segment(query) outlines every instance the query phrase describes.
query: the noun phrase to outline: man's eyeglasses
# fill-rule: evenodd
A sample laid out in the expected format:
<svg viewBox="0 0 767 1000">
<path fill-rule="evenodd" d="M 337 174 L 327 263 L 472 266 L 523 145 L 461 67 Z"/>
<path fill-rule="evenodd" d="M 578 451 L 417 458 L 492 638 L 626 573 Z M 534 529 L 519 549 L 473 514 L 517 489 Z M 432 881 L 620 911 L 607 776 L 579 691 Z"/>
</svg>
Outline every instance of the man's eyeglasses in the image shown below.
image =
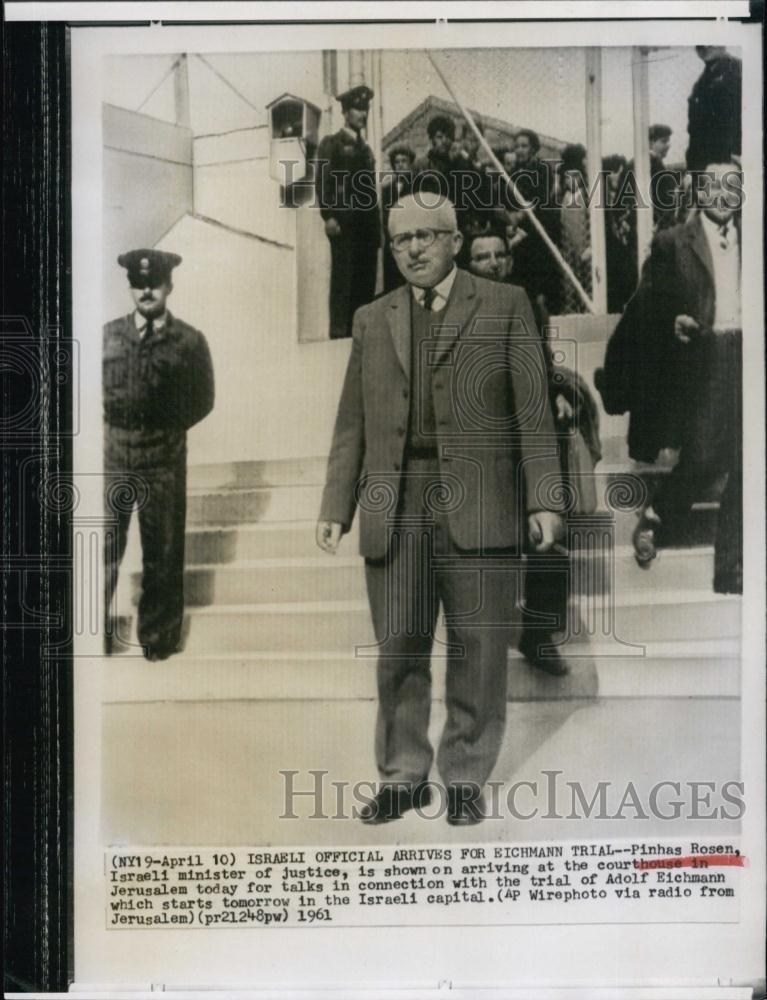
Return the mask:
<svg viewBox="0 0 767 1000">
<path fill-rule="evenodd" d="M 391 238 L 391 245 L 394 252 L 400 253 L 409 248 L 414 238 L 422 248 L 430 247 L 435 241 L 437 234 L 443 234 L 452 233 L 454 230 L 425 228 L 414 231 L 398 234 Z"/>
</svg>

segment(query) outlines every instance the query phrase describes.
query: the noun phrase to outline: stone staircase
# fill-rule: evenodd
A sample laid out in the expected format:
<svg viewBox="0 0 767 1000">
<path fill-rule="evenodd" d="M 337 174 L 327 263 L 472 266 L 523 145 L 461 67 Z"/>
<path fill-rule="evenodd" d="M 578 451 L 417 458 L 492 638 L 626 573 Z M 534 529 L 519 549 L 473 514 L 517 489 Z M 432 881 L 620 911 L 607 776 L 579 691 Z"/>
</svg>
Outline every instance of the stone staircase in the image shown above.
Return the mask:
<svg viewBox="0 0 767 1000">
<path fill-rule="evenodd" d="M 325 457 L 320 457 L 196 465 L 189 469 L 186 590 L 187 613 L 183 652 L 160 665 L 146 663 L 135 646 L 124 649 L 130 655 L 113 658 L 106 679 L 105 701 L 268 699 L 375 699 L 375 650 L 355 527 L 334 557 L 321 553 L 314 544 L 314 529 L 325 472 Z M 634 561 L 630 540 L 637 514 L 631 509 L 602 513 L 614 537 L 606 553 L 588 547 L 572 551 L 573 585 L 571 616 L 574 630 L 565 650 L 574 667 L 569 677 L 558 680 L 531 670 L 515 651 L 510 652 L 510 700 L 541 700 L 592 697 L 738 697 L 741 611 L 740 600 L 712 593 L 713 559 L 712 539 L 717 505 L 713 497 L 695 507 L 683 547 L 662 551 L 650 570 L 641 570 Z M 557 345 L 559 362 L 578 369 L 591 382 L 612 323 L 576 322 Z M 605 459 L 597 468 L 603 487 L 616 482 L 630 470 L 649 482 L 669 467 L 633 468 L 625 453 L 625 419 L 604 416 L 602 430 Z M 441 696 L 444 632 L 439 628 L 434 658 L 435 696 Z"/>
</svg>

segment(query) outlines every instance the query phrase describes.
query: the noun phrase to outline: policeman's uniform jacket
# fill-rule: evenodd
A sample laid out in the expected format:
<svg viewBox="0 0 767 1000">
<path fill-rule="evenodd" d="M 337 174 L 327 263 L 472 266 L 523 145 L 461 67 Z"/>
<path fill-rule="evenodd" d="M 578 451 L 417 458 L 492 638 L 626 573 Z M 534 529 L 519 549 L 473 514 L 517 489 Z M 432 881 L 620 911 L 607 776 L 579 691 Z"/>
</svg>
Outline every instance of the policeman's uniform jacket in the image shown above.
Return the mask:
<svg viewBox="0 0 767 1000">
<path fill-rule="evenodd" d="M 203 334 L 166 311 L 163 329 L 142 340 L 135 324 L 133 312 L 104 325 L 103 354 L 103 404 L 106 429 L 105 451 L 107 466 L 119 470 L 159 468 L 184 458 L 186 431 L 210 413 L 214 400 L 213 370 L 208 346 Z"/>
<path fill-rule="evenodd" d="M 451 540 L 463 550 L 514 549 L 524 545 L 527 514 L 538 510 L 558 508 L 560 475 L 555 434 L 548 394 L 546 366 L 530 303 L 522 289 L 480 278 L 459 269 L 447 306 L 435 316 L 436 339 L 430 369 L 440 471 L 466 499 L 448 514 Z M 384 558 L 388 543 L 387 525 L 403 485 L 411 401 L 411 287 L 405 285 L 359 309 L 354 318 L 353 343 L 338 410 L 320 514 L 322 520 L 338 522 L 348 531 L 358 506 L 360 510 L 360 552 L 368 559 Z"/>
<path fill-rule="evenodd" d="M 709 61 L 693 87 L 688 100 L 688 123 L 689 143 L 686 153 L 687 170 L 703 170 L 711 163 L 729 162 L 733 155 L 741 155 L 742 131 L 742 65 L 740 60 L 725 52 L 719 57 Z"/>
<path fill-rule="evenodd" d="M 368 226 L 376 235 L 380 233 L 378 217 L 375 178 L 375 159 L 372 149 L 360 134 L 355 134 L 349 129 L 342 127 L 339 131 L 322 139 L 317 150 L 317 194 L 323 221 L 334 217 L 341 226 L 360 225 Z"/>
<path fill-rule="evenodd" d="M 317 198 L 323 220 L 335 219 L 342 232 L 331 239 L 330 336 L 336 338 L 350 336 L 353 313 L 359 306 L 370 301 L 375 295 L 377 255 L 381 234 L 376 190 L 375 161 L 372 150 L 362 137 L 343 127 L 337 132 L 322 139 L 319 145 L 315 167 Z"/>
</svg>

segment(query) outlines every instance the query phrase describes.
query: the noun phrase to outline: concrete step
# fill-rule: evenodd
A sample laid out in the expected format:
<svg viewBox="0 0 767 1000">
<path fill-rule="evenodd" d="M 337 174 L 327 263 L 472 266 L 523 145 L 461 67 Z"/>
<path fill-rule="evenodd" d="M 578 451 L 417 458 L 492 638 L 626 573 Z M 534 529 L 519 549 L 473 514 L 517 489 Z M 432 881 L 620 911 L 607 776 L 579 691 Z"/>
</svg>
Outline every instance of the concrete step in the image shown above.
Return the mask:
<svg viewBox="0 0 767 1000">
<path fill-rule="evenodd" d="M 105 703 L 170 701 L 291 700 L 373 701 L 376 697 L 375 660 L 345 657 L 332 653 L 255 653 L 202 656 L 180 654 L 160 664 L 147 662 L 139 655 L 108 659 L 104 675 L 104 699 Z M 740 690 L 739 641 L 714 639 L 689 643 L 648 643 L 643 657 L 616 657 L 612 648 L 597 644 L 587 647 L 584 655 L 570 658 L 571 672 L 567 678 L 554 678 L 530 667 L 514 649 L 509 654 L 509 701 L 540 701 L 590 697 L 610 698 L 633 697 L 738 697 Z M 446 660 L 442 654 L 431 659 L 435 702 L 443 699 Z"/>
<path fill-rule="evenodd" d="M 598 343 L 605 346 L 620 318 L 620 314 L 603 314 L 599 315 L 574 313 L 561 316 L 554 316 L 550 317 L 548 336 L 552 349 L 556 349 L 557 345 L 563 341 L 574 341 L 580 345 L 587 343 Z"/>
<path fill-rule="evenodd" d="M 373 632 L 366 600 L 338 600 L 248 605 L 218 605 L 187 609 L 182 646 L 188 654 L 213 654 L 278 650 L 294 653 L 333 652 L 362 657 L 375 654 Z M 629 648 L 649 641 L 660 642 L 689 639 L 734 638 L 741 634 L 740 598 L 721 596 L 699 590 L 674 591 L 667 594 L 653 590 L 623 590 L 610 597 L 578 595 L 574 600 L 571 615 L 572 642 L 607 641 L 612 634 L 615 647 L 621 655 L 639 655 L 637 650 Z M 445 642 L 442 622 L 437 633 L 438 642 Z"/>
<path fill-rule="evenodd" d="M 217 490 L 231 488 L 247 488 L 262 487 L 320 485 L 324 483 L 328 456 L 309 456 L 311 457 L 200 464 L 188 468 L 188 487 L 192 490 Z"/>
<path fill-rule="evenodd" d="M 318 600 L 349 600 L 365 598 L 364 560 L 354 555 L 329 557 L 318 552 L 317 556 L 302 558 L 266 558 L 215 564 L 189 565 L 185 575 L 185 599 L 188 607 L 215 605 L 299 602 L 310 598 Z M 571 562 L 571 584 L 582 593 L 604 592 L 610 585 L 611 569 L 615 590 L 645 586 L 659 590 L 694 589 L 709 590 L 713 574 L 713 550 L 709 547 L 662 550 L 650 572 L 637 567 L 631 547 L 621 545 L 603 569 L 599 554 L 585 550 L 575 553 Z M 135 604 L 140 590 L 140 573 L 133 576 Z"/>
<path fill-rule="evenodd" d="M 554 348 L 553 356 L 555 365 L 561 365 L 574 371 L 584 379 L 592 390 L 595 391 L 593 378 L 594 370 L 603 365 L 606 347 L 606 341 L 590 341 L 578 343 L 565 338 L 558 342 Z M 597 392 L 596 398 L 598 402 L 600 398 Z"/>
<path fill-rule="evenodd" d="M 321 487 L 284 487 L 191 494 L 188 503 L 188 558 L 189 563 L 228 561 L 239 559 L 304 556 L 314 551 L 314 527 L 321 496 Z M 685 536 L 676 540 L 680 546 L 711 544 L 714 538 L 718 504 L 714 499 L 695 505 L 688 520 Z M 630 510 L 614 513 L 615 545 L 630 544 L 636 521 L 636 513 Z M 625 475 L 625 471 L 604 467 L 601 471 L 606 478 L 597 483 L 603 496 L 608 484 Z M 356 534 L 354 530 L 342 543 L 341 553 L 348 554 L 357 550 Z M 245 525 L 266 528 L 262 533 L 242 530 Z"/>
<path fill-rule="evenodd" d="M 318 485 L 287 485 L 237 489 L 190 491 L 187 503 L 187 525 L 225 525 L 264 522 L 279 522 L 315 519 L 319 513 L 322 487 Z"/>
</svg>

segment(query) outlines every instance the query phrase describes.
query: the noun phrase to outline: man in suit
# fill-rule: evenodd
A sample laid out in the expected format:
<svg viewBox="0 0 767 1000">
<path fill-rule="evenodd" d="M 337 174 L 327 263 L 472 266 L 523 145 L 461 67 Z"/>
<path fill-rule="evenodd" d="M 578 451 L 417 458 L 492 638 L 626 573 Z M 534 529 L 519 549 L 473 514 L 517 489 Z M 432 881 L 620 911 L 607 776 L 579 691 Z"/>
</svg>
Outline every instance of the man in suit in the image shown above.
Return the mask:
<svg viewBox="0 0 767 1000">
<path fill-rule="evenodd" d="M 353 314 L 359 306 L 371 301 L 375 294 L 378 249 L 380 244 L 380 225 L 376 192 L 375 163 L 373 152 L 361 134 L 367 123 L 369 104 L 374 92 L 365 85 L 359 85 L 338 96 L 344 116 L 344 126 L 337 132 L 324 138 L 319 145 L 315 168 L 317 197 L 331 251 L 331 269 L 329 298 L 330 338 L 335 339 L 351 336 Z"/>
<path fill-rule="evenodd" d="M 483 805 L 481 791 L 497 759 L 504 733 L 509 627 L 516 604 L 519 558 L 531 535 L 538 551 L 549 550 L 561 529 L 561 518 L 550 507 L 560 481 L 554 430 L 547 398 L 545 364 L 530 305 L 523 291 L 473 277 L 453 264 L 462 243 L 453 206 L 437 195 L 406 196 L 389 215 L 391 245 L 407 284 L 359 310 L 355 316 L 352 349 L 340 401 L 317 529 L 319 547 L 332 554 L 360 508 L 360 550 L 365 559 L 369 599 L 378 648 L 378 710 L 375 744 L 381 786 L 361 815 L 363 822 L 384 822 L 430 800 L 428 778 L 434 755 L 428 736 L 431 690 L 430 660 L 439 605 L 443 605 L 447 627 L 446 721 L 437 753 L 438 768 L 447 789 L 448 821 L 459 826 L 481 821 Z"/>
<path fill-rule="evenodd" d="M 181 263 L 181 256 L 152 249 L 138 249 L 119 256 L 118 263 L 126 268 L 135 310 L 105 325 L 103 344 L 103 381 L 105 504 L 108 521 L 105 554 L 106 650 L 110 653 L 115 639 L 110 609 L 126 544 L 133 507 L 137 505 L 143 560 L 142 586 L 138 612 L 138 637 L 148 661 L 164 660 L 176 651 L 180 640 L 184 606 L 183 581 L 186 502 L 186 431 L 210 413 L 214 399 L 213 369 L 207 343 L 202 333 L 173 316 L 165 305 L 173 287 L 170 272 Z"/>
<path fill-rule="evenodd" d="M 631 411 L 628 448 L 632 458 L 653 462 L 662 447 L 679 448 L 679 462 L 658 488 L 649 507 L 642 513 L 633 537 L 637 562 L 649 568 L 660 544 L 668 544 L 682 536 L 692 504 L 703 497 L 717 481 L 724 480 L 716 532 L 714 590 L 721 593 L 742 593 L 742 492 L 740 243 L 738 213 L 741 195 L 739 170 L 733 162 L 707 164 L 708 184 L 699 191 L 698 208 L 686 222 L 657 234 L 639 287 L 608 344 L 604 373 L 598 381 L 608 413 Z"/>
</svg>

